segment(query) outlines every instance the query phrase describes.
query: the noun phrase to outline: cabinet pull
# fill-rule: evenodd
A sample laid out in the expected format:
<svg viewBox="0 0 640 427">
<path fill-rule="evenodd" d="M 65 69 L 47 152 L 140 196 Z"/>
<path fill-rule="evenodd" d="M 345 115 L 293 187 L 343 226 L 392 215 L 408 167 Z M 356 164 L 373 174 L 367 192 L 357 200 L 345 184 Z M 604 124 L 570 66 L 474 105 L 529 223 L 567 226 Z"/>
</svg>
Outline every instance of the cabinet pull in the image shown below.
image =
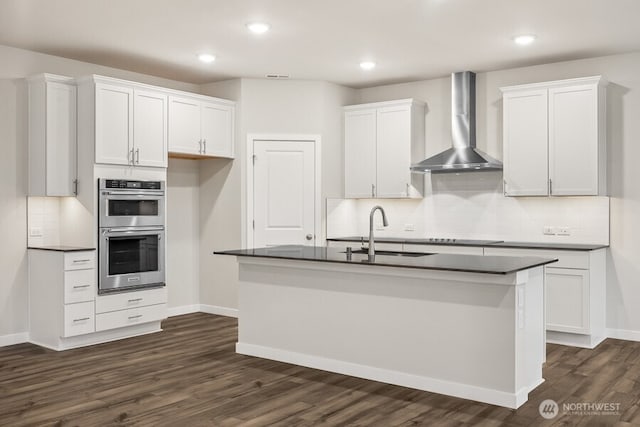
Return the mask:
<svg viewBox="0 0 640 427">
<path fill-rule="evenodd" d="M 134 164 L 135 163 L 134 158 L 134 152 L 133 147 L 129 152 L 129 162 L 130 164 Z"/>
<path fill-rule="evenodd" d="M 139 158 L 140 160 L 140 150 L 138 147 L 136 150 L 136 164 L 139 164 L 140 163 Z"/>
<path fill-rule="evenodd" d="M 506 180 L 503 180 L 503 195 L 506 196 L 507 196 L 507 190 L 506 192 L 507 184 Z"/>
<path fill-rule="evenodd" d="M 554 194 L 552 192 L 552 179 L 549 179 L 549 195 L 550 195 Z"/>
<path fill-rule="evenodd" d="M 87 288 L 91 286 L 87 284 L 88 285 L 77 285 L 73 286 L 73 289 L 76 289 Z"/>
<path fill-rule="evenodd" d="M 203 139 L 203 151 L 206 155 L 207 149 L 207 143 L 206 139 Z"/>
<path fill-rule="evenodd" d="M 85 263 L 91 261 L 91 259 L 80 259 L 76 260 L 73 260 L 73 263 Z"/>
<path fill-rule="evenodd" d="M 73 322 L 78 322 L 90 320 L 90 317 L 83 317 L 85 318 L 75 319 L 74 318 Z"/>
<path fill-rule="evenodd" d="M 73 194 L 77 196 L 78 194 L 78 179 L 74 179 L 73 181 L 74 191 L 73 189 Z"/>
<path fill-rule="evenodd" d="M 375 185 L 373 184 L 371 184 L 371 196 L 374 197 L 375 197 Z"/>
<path fill-rule="evenodd" d="M 202 154 L 203 152 L 202 143 L 203 145 L 203 140 L 201 139 L 197 142 L 199 142 L 199 153 Z"/>
<path fill-rule="evenodd" d="M 142 317 L 142 315 L 138 314 L 140 315 L 128 316 L 129 321 L 130 320 L 137 319 Z"/>
<path fill-rule="evenodd" d="M 410 191 L 410 184 L 408 183 L 406 183 L 406 197 L 409 197 Z"/>
<path fill-rule="evenodd" d="M 129 299 L 128 302 L 130 303 L 142 301 L 143 298 L 137 298 L 133 299 Z"/>
</svg>

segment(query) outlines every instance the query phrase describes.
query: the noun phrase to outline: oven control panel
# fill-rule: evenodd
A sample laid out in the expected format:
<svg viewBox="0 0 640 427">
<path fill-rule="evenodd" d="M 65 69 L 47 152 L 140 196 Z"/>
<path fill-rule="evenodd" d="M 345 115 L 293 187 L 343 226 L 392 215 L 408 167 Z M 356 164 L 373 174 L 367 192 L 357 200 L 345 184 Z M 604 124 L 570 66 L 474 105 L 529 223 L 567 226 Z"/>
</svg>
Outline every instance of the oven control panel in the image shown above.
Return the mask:
<svg viewBox="0 0 640 427">
<path fill-rule="evenodd" d="M 143 189 L 162 190 L 162 181 L 145 181 L 123 180 L 119 180 L 106 179 L 104 182 L 104 188 L 111 189 Z"/>
</svg>

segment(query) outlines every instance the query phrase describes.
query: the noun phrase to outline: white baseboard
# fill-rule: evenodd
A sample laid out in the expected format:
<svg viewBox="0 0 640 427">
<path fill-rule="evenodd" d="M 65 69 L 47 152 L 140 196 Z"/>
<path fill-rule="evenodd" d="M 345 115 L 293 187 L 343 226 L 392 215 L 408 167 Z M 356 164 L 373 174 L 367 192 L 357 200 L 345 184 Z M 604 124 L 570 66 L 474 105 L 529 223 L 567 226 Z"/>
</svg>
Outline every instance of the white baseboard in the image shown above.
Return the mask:
<svg viewBox="0 0 640 427">
<path fill-rule="evenodd" d="M 629 330 L 621 329 L 607 329 L 607 336 L 610 338 L 632 341 L 640 342 L 640 331 Z"/>
<path fill-rule="evenodd" d="M 537 386 L 540 382 L 513 393 L 453 382 L 430 377 L 421 376 L 333 359 L 326 358 L 263 346 L 237 342 L 235 351 L 240 354 L 259 357 L 327 371 L 416 389 L 458 397 L 501 406 L 516 409 L 527 401 L 528 392 Z"/>
<path fill-rule="evenodd" d="M 8 346 L 28 342 L 28 333 L 24 332 L 25 333 L 19 333 L 11 334 L 0 336 L 0 347 Z"/>
<path fill-rule="evenodd" d="M 187 314 L 199 312 L 200 310 L 200 304 L 194 304 L 190 305 L 187 305 L 175 307 L 168 307 L 167 312 L 168 317 L 170 317 Z"/>
<path fill-rule="evenodd" d="M 552 331 L 546 331 L 546 342 L 549 343 L 582 348 L 593 349 L 596 347 L 608 337 L 604 336 L 587 335 Z"/>
<path fill-rule="evenodd" d="M 238 309 L 226 307 L 212 305 L 200 304 L 200 309 L 199 311 L 210 314 L 214 314 L 224 316 L 238 318 Z"/>
</svg>

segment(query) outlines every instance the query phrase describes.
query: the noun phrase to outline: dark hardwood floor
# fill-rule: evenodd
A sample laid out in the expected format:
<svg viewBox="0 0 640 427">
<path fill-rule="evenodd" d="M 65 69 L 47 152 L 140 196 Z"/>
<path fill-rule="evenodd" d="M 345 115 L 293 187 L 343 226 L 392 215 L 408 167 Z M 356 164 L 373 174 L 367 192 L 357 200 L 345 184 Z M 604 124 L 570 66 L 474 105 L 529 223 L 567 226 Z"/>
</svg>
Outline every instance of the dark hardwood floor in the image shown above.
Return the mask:
<svg viewBox="0 0 640 427">
<path fill-rule="evenodd" d="M 65 352 L 54 352 L 29 344 L 0 348 L 0 426 L 44 425 L 71 426 L 141 425 L 158 426 L 314 426 L 318 425 L 387 426 L 476 426 L 599 425 L 640 426 L 640 343 L 608 339 L 593 351 L 549 344 L 547 365 L 544 371 L 546 382 L 530 394 L 528 402 L 516 411 L 466 400 L 235 354 L 234 347 L 237 336 L 237 323 L 235 319 L 198 313 L 171 318 L 163 323 L 164 332 Z M 562 404 L 572 402 L 611 402 L 620 404 L 619 415 L 593 415 L 563 414 Z M 560 405 L 560 414 L 550 422 L 541 417 L 537 407 L 544 399 L 555 399 Z"/>
</svg>

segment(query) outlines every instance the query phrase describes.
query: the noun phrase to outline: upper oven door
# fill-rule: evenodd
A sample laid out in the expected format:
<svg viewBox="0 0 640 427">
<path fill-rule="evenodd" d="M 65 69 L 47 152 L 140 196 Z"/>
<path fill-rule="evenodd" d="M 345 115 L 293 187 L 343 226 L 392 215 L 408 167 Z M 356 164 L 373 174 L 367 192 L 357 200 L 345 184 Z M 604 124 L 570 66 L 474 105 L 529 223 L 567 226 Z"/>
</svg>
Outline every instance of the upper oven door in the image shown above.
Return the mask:
<svg viewBox="0 0 640 427">
<path fill-rule="evenodd" d="M 165 220 L 164 191 L 142 190 L 137 190 L 133 191 L 125 190 L 108 190 L 102 189 L 99 195 L 99 208 L 100 212 L 99 225 L 101 228 L 108 227 L 128 227 L 151 226 L 164 226 Z"/>
</svg>

